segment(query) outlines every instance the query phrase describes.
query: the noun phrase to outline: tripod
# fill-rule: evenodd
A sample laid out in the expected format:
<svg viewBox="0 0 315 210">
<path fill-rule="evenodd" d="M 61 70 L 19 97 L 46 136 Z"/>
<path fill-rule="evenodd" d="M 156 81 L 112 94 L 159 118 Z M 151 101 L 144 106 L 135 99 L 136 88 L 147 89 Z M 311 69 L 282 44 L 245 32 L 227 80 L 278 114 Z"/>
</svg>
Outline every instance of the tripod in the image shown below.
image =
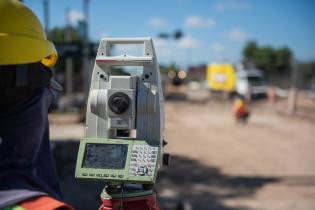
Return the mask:
<svg viewBox="0 0 315 210">
<path fill-rule="evenodd" d="M 105 187 L 102 192 L 100 197 L 102 202 L 102 204 L 98 210 L 160 210 L 157 204 L 156 197 L 156 193 L 151 189 L 146 190 L 140 185 L 129 185 L 111 186 L 111 185 Z"/>
</svg>

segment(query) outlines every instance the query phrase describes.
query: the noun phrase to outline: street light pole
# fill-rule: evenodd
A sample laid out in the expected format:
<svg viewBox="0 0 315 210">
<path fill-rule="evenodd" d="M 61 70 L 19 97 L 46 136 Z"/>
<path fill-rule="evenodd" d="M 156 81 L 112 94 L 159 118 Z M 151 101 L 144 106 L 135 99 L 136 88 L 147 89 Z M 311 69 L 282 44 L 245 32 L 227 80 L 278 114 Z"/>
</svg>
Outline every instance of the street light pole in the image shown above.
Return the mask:
<svg viewBox="0 0 315 210">
<path fill-rule="evenodd" d="M 295 114 L 296 110 L 297 110 L 297 106 L 298 90 L 298 70 L 297 62 L 295 60 L 292 62 L 291 73 L 291 86 L 289 91 L 288 104 L 288 113 L 292 115 Z"/>
<path fill-rule="evenodd" d="M 65 64 L 65 86 L 66 94 L 71 97 L 73 92 L 73 60 L 71 56 L 67 55 L 66 57 Z M 72 41 L 72 35 L 70 23 L 69 16 L 69 10 L 67 7 L 66 12 L 66 17 L 65 15 L 66 22 L 65 35 L 64 39 L 66 43 L 71 43 Z"/>
<path fill-rule="evenodd" d="M 88 18 L 89 12 L 88 14 L 89 8 L 89 0 L 83 0 L 83 4 L 84 20 L 84 31 L 82 45 L 83 43 L 83 51 L 82 68 L 83 72 L 82 72 L 84 83 L 84 94 L 87 98 L 88 95 L 89 87 L 89 75 L 90 77 L 89 70 L 89 50 L 88 46 L 89 42 L 88 31 Z"/>
<path fill-rule="evenodd" d="M 48 0 L 43 0 L 44 14 L 44 23 L 46 35 L 48 35 L 49 31 L 49 4 Z"/>
</svg>

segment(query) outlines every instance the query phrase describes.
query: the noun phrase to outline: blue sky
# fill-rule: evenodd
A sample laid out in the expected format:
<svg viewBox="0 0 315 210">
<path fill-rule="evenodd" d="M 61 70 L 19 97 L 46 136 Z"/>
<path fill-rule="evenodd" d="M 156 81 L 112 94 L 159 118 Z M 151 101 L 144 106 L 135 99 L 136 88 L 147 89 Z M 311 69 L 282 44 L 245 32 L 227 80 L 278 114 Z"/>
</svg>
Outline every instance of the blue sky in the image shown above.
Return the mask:
<svg viewBox="0 0 315 210">
<path fill-rule="evenodd" d="M 270 45 L 276 47 L 288 46 L 292 49 L 297 59 L 304 61 L 315 59 L 315 1 L 311 0 L 197 0 L 161 0 L 157 1 L 141 0 L 126 1 L 116 0 L 90 0 L 89 18 L 90 28 L 89 35 L 94 41 L 98 41 L 101 36 L 128 37 L 139 37 L 150 36 L 154 38 L 158 59 L 163 63 L 175 62 L 182 66 L 193 64 L 224 61 L 237 62 L 241 59 L 241 50 L 247 40 L 255 40 L 261 45 Z M 84 17 L 82 13 L 83 0 L 50 0 L 50 27 L 65 25 L 65 14 L 66 8 L 70 9 L 69 16 L 73 24 Z M 156 35 L 162 32 L 171 33 L 178 29 L 182 30 L 185 35 L 180 41 L 158 39 Z M 23 0 L 39 17 L 43 22 L 43 11 L 42 0 Z"/>
</svg>

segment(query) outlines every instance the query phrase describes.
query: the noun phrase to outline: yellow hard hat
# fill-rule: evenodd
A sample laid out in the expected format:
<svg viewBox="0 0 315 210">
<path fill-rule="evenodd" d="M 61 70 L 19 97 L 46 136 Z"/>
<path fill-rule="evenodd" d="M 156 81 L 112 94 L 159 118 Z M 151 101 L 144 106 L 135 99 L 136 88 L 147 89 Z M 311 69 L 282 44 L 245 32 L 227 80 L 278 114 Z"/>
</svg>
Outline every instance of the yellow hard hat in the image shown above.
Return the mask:
<svg viewBox="0 0 315 210">
<path fill-rule="evenodd" d="M 45 66 L 50 67 L 54 66 L 58 57 L 57 52 L 52 42 L 48 41 L 45 33 L 38 19 L 33 12 L 18 0 L 0 0 L 0 65 L 11 65 L 33 63 L 38 62 L 42 62 Z"/>
<path fill-rule="evenodd" d="M 239 108 L 243 106 L 244 105 L 244 101 L 241 99 L 236 99 L 234 103 L 234 106 L 237 108 Z"/>
</svg>

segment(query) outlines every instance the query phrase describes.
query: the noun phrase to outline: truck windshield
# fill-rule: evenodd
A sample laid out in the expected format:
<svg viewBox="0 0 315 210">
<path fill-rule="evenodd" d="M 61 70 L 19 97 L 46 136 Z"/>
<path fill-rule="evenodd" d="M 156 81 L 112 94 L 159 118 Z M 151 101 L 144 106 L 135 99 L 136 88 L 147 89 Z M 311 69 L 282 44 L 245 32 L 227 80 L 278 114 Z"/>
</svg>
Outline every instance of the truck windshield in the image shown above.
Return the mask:
<svg viewBox="0 0 315 210">
<path fill-rule="evenodd" d="M 262 77 L 254 76 L 248 76 L 248 80 L 250 84 L 251 85 L 255 86 L 264 85 L 265 83 L 263 78 Z"/>
</svg>

